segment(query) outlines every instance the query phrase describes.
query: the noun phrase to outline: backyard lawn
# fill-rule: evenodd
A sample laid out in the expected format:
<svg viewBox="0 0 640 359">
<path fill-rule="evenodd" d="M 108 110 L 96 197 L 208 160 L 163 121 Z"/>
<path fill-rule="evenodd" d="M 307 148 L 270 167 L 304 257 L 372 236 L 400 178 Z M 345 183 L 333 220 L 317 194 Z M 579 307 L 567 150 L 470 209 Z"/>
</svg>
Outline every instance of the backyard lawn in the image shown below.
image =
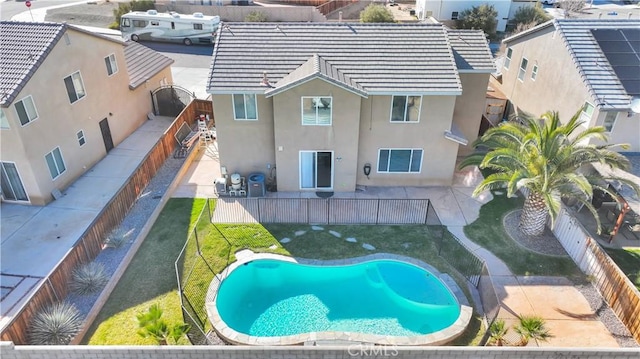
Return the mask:
<svg viewBox="0 0 640 359">
<path fill-rule="evenodd" d="M 636 287 L 640 291 L 640 248 L 628 248 L 622 249 L 604 248 L 608 254 Z"/>
<path fill-rule="evenodd" d="M 569 256 L 564 257 L 548 256 L 529 251 L 521 246 L 511 239 L 504 229 L 502 219 L 507 212 L 522 207 L 523 198 L 508 198 L 504 195 L 495 195 L 493 200 L 482 206 L 479 217 L 475 222 L 464 228 L 466 236 L 493 253 L 506 263 L 512 272 L 517 275 L 558 276 L 563 276 L 580 283 L 585 279 L 584 275 Z"/>
<path fill-rule="evenodd" d="M 234 253 L 241 248 L 249 248 L 256 252 L 272 252 L 298 257 L 320 259 L 335 259 L 361 256 L 377 252 L 393 253 L 414 257 L 452 275 L 464 291 L 468 292 L 465 281 L 438 253 L 438 236 L 433 228 L 426 226 L 398 226 L 346 225 L 324 226 L 324 230 L 314 232 L 310 225 L 294 224 L 263 225 L 258 224 L 238 225 L 210 225 L 206 213 L 197 224 L 198 214 L 206 203 L 205 199 L 171 199 L 165 208 L 84 340 L 87 344 L 153 344 L 135 334 L 137 330 L 136 314 L 145 310 L 155 302 L 161 305 L 169 322 L 182 321 L 174 264 L 189 234 L 189 229 L 196 225 L 199 240 L 197 246 L 193 236 L 188 242 L 185 249 L 186 255 L 178 262 L 182 286 L 192 302 L 196 316 L 208 324 L 203 307 L 205 293 L 213 277 L 213 272 L 218 272 L 235 259 Z M 453 344 L 458 345 L 473 345 L 478 343 L 482 334 L 479 316 L 475 316 L 466 333 Z M 463 262 L 465 254 L 450 239 L 440 246 L 442 253 L 449 253 L 449 258 L 455 257 L 458 263 Z M 375 247 L 376 251 L 368 251 L 361 246 L 365 242 Z M 357 244 L 346 241 L 347 237 L 356 238 Z M 290 238 L 291 242 L 284 244 L 279 242 L 284 238 Z M 340 233 L 340 238 L 330 234 L 330 230 Z M 199 247 L 202 257 L 194 256 Z M 181 344 L 189 344 L 185 338 Z"/>
</svg>

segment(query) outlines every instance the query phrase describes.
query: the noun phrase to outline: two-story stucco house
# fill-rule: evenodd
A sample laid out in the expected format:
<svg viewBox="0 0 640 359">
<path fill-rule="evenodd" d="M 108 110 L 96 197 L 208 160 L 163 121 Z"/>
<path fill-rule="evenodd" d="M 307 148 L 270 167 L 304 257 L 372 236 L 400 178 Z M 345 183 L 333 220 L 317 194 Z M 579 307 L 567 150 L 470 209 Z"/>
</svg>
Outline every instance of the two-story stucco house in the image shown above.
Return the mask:
<svg viewBox="0 0 640 359">
<path fill-rule="evenodd" d="M 308 190 L 345 192 L 354 191 L 357 185 L 396 186 L 446 185 L 451 183 L 457 157 L 472 150 L 466 143 L 477 137 L 481 116 L 484 110 L 488 78 L 495 67 L 483 32 L 451 30 L 440 24 L 262 23 L 226 23 L 221 26 L 215 42 L 208 92 L 212 95 L 221 164 L 230 173 L 265 172 L 276 167 L 278 192 Z"/>
<path fill-rule="evenodd" d="M 558 111 L 562 119 L 567 120 L 582 108 L 581 119 L 585 122 L 584 127 L 603 126 L 609 133 L 611 143 L 627 143 L 632 147 L 626 151 L 640 151 L 640 114 L 632 108 L 635 99 L 640 99 L 640 20 L 553 20 L 504 40 L 505 49 L 501 89 L 518 110 L 537 116 L 549 110 Z"/>
<path fill-rule="evenodd" d="M 53 192 L 62 191 L 141 125 L 152 110 L 150 91 L 172 80 L 170 65 L 172 60 L 137 43 L 128 43 L 94 34 L 71 25 L 55 23 L 0 22 L 1 39 L 0 44 L 0 132 L 2 200 L 41 206 L 53 200 Z"/>
</svg>

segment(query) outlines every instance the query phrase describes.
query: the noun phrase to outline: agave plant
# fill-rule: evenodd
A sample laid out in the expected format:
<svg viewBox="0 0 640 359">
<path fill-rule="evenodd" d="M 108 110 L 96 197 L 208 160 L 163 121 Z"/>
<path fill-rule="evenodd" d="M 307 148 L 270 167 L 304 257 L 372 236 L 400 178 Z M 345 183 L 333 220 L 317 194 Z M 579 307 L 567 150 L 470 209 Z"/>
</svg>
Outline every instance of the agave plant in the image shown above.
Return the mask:
<svg viewBox="0 0 640 359">
<path fill-rule="evenodd" d="M 515 332 L 519 334 L 521 338 L 520 345 L 525 346 L 528 344 L 531 339 L 546 341 L 552 336 L 546 328 L 544 319 L 534 316 L 521 316 L 519 319 L 519 324 L 514 328 Z"/>
<path fill-rule="evenodd" d="M 75 269 L 72 274 L 72 280 L 70 284 L 70 287 L 72 291 L 78 294 L 85 295 L 100 291 L 107 283 L 109 279 L 109 275 L 107 274 L 103 265 L 96 262 L 91 262 L 80 266 Z"/>
<path fill-rule="evenodd" d="M 127 240 L 128 233 L 118 227 L 110 232 L 104 240 L 104 245 L 108 248 L 119 248 L 125 244 Z"/>
<path fill-rule="evenodd" d="M 490 338 L 491 343 L 495 343 L 495 345 L 499 346 L 503 346 L 507 342 L 505 337 L 509 329 L 505 324 L 505 321 L 501 319 L 498 319 L 491 324 L 489 328 Z"/>
<path fill-rule="evenodd" d="M 73 305 L 67 302 L 60 302 L 47 307 L 36 313 L 29 328 L 29 342 L 33 345 L 66 345 L 78 334 L 82 326 L 82 318 L 78 309 Z"/>
</svg>

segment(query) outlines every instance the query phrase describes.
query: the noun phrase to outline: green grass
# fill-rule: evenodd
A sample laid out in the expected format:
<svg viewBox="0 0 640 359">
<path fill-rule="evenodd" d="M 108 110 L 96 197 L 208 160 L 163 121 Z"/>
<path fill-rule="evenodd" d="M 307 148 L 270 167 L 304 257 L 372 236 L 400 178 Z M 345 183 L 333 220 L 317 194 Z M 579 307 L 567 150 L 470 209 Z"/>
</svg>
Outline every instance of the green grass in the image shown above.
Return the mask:
<svg viewBox="0 0 640 359">
<path fill-rule="evenodd" d="M 611 248 L 604 248 L 607 253 L 637 288 L 640 290 L 640 248 L 615 249 Z"/>
<path fill-rule="evenodd" d="M 214 276 L 235 259 L 235 254 L 239 249 L 248 248 L 255 252 L 269 252 L 303 258 L 324 259 L 336 259 L 361 256 L 374 253 L 363 248 L 361 243 L 366 242 L 376 247 L 376 252 L 393 253 L 417 258 L 452 276 L 470 299 L 465 279 L 442 257 L 455 258 L 455 262 L 468 264 L 470 255 L 452 242 L 445 240 L 442 250 L 443 257 L 437 255 L 437 228 L 417 225 L 393 226 L 349 225 L 323 226 L 325 231 L 312 231 L 309 225 L 285 224 L 210 225 L 206 212 L 196 224 L 198 214 L 205 204 L 205 200 L 170 199 L 142 246 L 85 338 L 85 344 L 153 344 L 138 336 L 135 315 L 145 310 L 153 303 L 159 303 L 169 322 L 180 322 L 182 318 L 174 268 L 174 263 L 189 235 L 189 228 L 196 227 L 199 247 L 193 238 L 187 242 L 184 255 L 179 263 L 181 282 L 197 317 L 209 326 L 204 307 L 205 294 Z M 453 345 L 473 345 L 478 343 L 482 334 L 479 316 L 475 315 L 466 333 L 455 341 Z M 342 238 L 335 238 L 328 230 L 334 230 L 342 234 Z M 286 237 L 292 238 L 291 242 L 283 245 L 278 241 Z M 359 243 L 348 243 L 346 237 L 355 237 Z M 305 234 L 297 237 L 293 234 L 299 230 L 306 230 Z M 202 256 L 195 255 L 199 249 Z"/>
<path fill-rule="evenodd" d="M 169 324 L 182 322 L 182 318 L 174 268 L 174 262 L 183 246 L 190 228 L 197 219 L 205 203 L 205 200 L 195 199 L 171 199 L 165 207 L 127 269 L 84 338 L 83 343 L 95 345 L 141 345 L 156 344 L 152 339 L 146 339 L 137 335 L 138 325 L 135 314 L 146 311 L 152 304 L 157 303 L 163 310 L 163 316 Z M 184 337 L 180 344 L 188 344 L 188 340 Z"/>
<path fill-rule="evenodd" d="M 504 229 L 502 221 L 505 214 L 514 209 L 522 207 L 523 202 L 522 198 L 508 198 L 504 195 L 494 195 L 494 199 L 482 206 L 479 217 L 475 222 L 465 227 L 464 231 L 468 238 L 490 251 L 506 263 L 512 272 L 517 275 L 559 276 L 563 276 L 578 282 L 584 281 L 585 277 L 570 257 L 559 257 L 542 255 L 525 249 L 512 240 Z"/>
</svg>

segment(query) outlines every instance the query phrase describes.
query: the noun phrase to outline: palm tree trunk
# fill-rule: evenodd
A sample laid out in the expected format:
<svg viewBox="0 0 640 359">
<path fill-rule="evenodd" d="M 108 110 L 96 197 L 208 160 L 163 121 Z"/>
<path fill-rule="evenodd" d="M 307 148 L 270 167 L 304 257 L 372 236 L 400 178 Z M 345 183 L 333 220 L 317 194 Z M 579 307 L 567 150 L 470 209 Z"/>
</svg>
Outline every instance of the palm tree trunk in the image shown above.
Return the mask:
<svg viewBox="0 0 640 359">
<path fill-rule="evenodd" d="M 525 200 L 524 206 L 521 214 L 519 226 L 520 230 L 525 234 L 531 236 L 540 236 L 544 231 L 548 214 L 545 201 L 541 194 L 536 192 L 531 191 Z"/>
</svg>

